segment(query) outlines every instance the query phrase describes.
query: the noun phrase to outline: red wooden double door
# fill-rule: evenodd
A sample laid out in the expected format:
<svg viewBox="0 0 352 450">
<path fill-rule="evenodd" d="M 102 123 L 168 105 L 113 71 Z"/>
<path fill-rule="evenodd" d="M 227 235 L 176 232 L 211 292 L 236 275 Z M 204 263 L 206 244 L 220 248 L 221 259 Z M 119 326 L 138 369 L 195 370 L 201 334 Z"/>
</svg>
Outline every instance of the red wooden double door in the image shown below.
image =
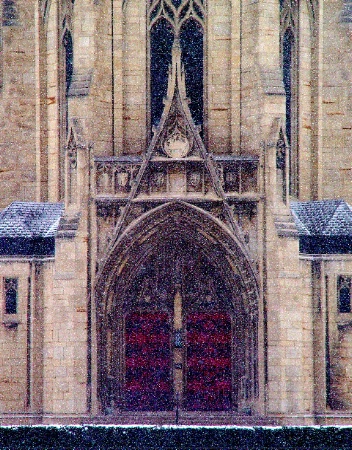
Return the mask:
<svg viewBox="0 0 352 450">
<path fill-rule="evenodd" d="M 127 409 L 156 411 L 173 409 L 175 405 L 176 393 L 180 386 L 175 381 L 175 377 L 181 379 L 182 389 L 181 395 L 182 401 L 180 406 L 187 410 L 220 411 L 231 409 L 232 403 L 232 368 L 233 364 L 232 351 L 232 326 L 230 314 L 218 311 L 194 312 L 187 314 L 184 318 L 184 329 L 181 336 L 176 337 L 173 328 L 173 319 L 169 313 L 162 311 L 153 311 L 149 312 L 131 312 L 125 318 L 125 368 L 124 391 L 125 405 Z M 178 351 L 182 356 L 182 363 L 176 362 L 175 355 Z"/>
</svg>

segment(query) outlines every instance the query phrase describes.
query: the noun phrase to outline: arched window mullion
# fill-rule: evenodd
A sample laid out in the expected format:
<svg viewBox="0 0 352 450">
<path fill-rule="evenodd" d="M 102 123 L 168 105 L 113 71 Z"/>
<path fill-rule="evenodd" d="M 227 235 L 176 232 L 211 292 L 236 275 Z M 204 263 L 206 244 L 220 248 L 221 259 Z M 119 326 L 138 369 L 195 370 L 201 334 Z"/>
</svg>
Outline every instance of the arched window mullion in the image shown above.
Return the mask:
<svg viewBox="0 0 352 450">
<path fill-rule="evenodd" d="M 183 24 L 187 22 L 189 20 L 193 20 L 199 24 L 202 28 L 203 30 L 203 22 L 196 17 L 190 13 L 182 19 L 181 20 L 179 23 L 179 25 L 180 31 L 181 31 Z M 203 32 L 204 34 L 204 29 Z"/>
<path fill-rule="evenodd" d="M 204 16 L 205 16 L 205 9 L 203 5 L 203 2 L 197 0 L 193 0 L 192 3 L 197 5 L 201 11 Z"/>
<path fill-rule="evenodd" d="M 171 21 L 170 21 L 168 17 L 163 16 L 159 16 L 155 18 L 150 22 L 149 29 L 149 33 L 158 21 L 163 20 L 167 21 L 170 25 L 170 27 L 173 27 L 173 25 Z"/>
</svg>

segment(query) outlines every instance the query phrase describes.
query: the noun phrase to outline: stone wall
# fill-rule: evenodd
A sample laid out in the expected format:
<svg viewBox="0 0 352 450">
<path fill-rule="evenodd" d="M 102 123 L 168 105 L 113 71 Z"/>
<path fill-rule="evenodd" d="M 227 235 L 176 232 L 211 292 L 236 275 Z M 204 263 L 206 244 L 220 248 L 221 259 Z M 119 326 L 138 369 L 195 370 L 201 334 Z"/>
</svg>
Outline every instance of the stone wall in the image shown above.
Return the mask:
<svg viewBox="0 0 352 450">
<path fill-rule="evenodd" d="M 0 88 L 0 208 L 15 200 L 66 200 L 66 221 L 79 218 L 79 227 L 72 235 L 58 234 L 55 260 L 33 263 L 14 260 L 0 262 L 0 285 L 5 277 L 19 277 L 18 325 L 11 328 L 3 324 L 4 308 L 0 312 L 0 412 L 45 412 L 49 414 L 84 415 L 89 408 L 91 376 L 94 400 L 96 357 L 94 353 L 95 327 L 90 329 L 90 276 L 94 274 L 97 249 L 95 206 L 89 204 L 89 149 L 92 143 L 94 155 L 144 154 L 148 138 L 148 56 L 146 2 L 141 0 L 86 0 L 74 3 L 72 17 L 68 16 L 66 2 L 52 0 L 44 23 L 34 0 L 17 0 L 17 21 L 2 24 L 2 84 Z M 279 129 L 285 123 L 285 98 L 282 86 L 280 46 L 280 11 L 278 0 L 209 1 L 205 43 L 207 143 L 210 152 L 260 155 L 258 215 L 248 227 L 252 254 L 257 261 L 262 291 L 260 310 L 260 365 L 261 407 L 264 412 L 264 390 L 267 389 L 267 412 L 284 420 L 304 421 L 303 416 L 324 412 L 327 400 L 331 409 L 352 409 L 350 361 L 352 356 L 351 317 L 338 314 L 336 304 L 336 281 L 338 274 L 352 274 L 352 263 L 348 256 L 319 260 L 299 256 L 298 236 L 280 236 L 274 223 L 278 216 L 289 216 L 288 206 L 278 201 L 274 148 Z M 351 44 L 349 23 L 340 21 L 342 2 L 321 1 L 312 27 L 310 8 L 303 2 L 299 18 L 300 48 L 298 87 L 300 96 L 298 104 L 300 195 L 301 200 L 343 197 L 352 203 L 351 134 Z M 78 119 L 82 129 L 79 152 L 87 154 L 78 162 L 77 201 L 71 204 L 64 197 L 64 157 L 66 141 L 64 110 L 68 102 L 68 122 Z M 74 92 L 64 99 L 62 34 L 64 19 L 69 21 L 73 38 L 75 76 L 92 76 L 85 93 Z M 264 386 L 264 358 L 267 350 L 268 384 Z M 330 386 L 325 361 L 330 358 Z M 90 337 L 93 343 L 92 368 L 90 364 Z"/>
<path fill-rule="evenodd" d="M 323 2 L 321 13 L 323 24 L 323 29 L 321 41 L 321 57 L 320 68 L 322 102 L 321 111 L 320 128 L 322 135 L 321 143 L 322 159 L 321 168 L 322 172 L 321 183 L 321 198 L 330 198 L 343 197 L 347 202 L 352 202 L 352 173 L 350 159 L 350 154 L 352 142 L 351 111 L 351 91 L 350 87 L 352 81 L 350 68 L 352 63 L 352 44 L 350 32 L 350 24 L 341 22 L 342 2 Z"/>
<path fill-rule="evenodd" d="M 36 155 L 35 151 L 36 145 L 35 139 L 36 135 L 36 82 L 35 59 L 35 14 L 34 2 L 28 1 L 21 1 L 16 4 L 17 12 L 17 19 L 13 21 L 5 21 L 1 31 L 2 35 L 1 51 L 2 77 L 2 85 L 0 89 L 0 182 L 2 194 L 0 198 L 0 208 L 7 206 L 10 202 L 19 199 L 28 201 L 35 200 L 36 192 Z"/>
<path fill-rule="evenodd" d="M 1 348 L 0 357 L 0 413 L 23 412 L 28 408 L 29 399 L 28 394 L 29 385 L 28 360 L 28 326 L 29 322 L 28 311 L 28 302 L 33 299 L 31 295 L 31 266 L 27 261 L 21 262 L 19 261 L 11 263 L 0 261 L 0 288 L 1 296 L 0 319 L 0 344 Z M 17 278 L 18 282 L 18 298 L 17 314 L 5 314 L 5 301 L 4 288 L 5 278 Z"/>
<path fill-rule="evenodd" d="M 86 412 L 87 365 L 87 308 L 86 285 L 86 245 L 80 238 L 75 239 L 61 239 L 57 241 L 56 258 L 55 264 L 48 267 L 46 275 L 46 286 L 44 316 L 44 410 L 50 414 L 73 414 Z"/>
<path fill-rule="evenodd" d="M 339 275 L 352 276 L 352 262 L 351 257 L 342 258 L 337 256 L 331 258 L 325 262 L 325 290 L 328 300 L 327 319 L 328 328 L 327 332 L 328 339 L 327 343 L 328 347 L 329 365 L 328 367 L 331 385 L 327 405 L 334 410 L 350 410 L 352 406 L 351 388 L 352 384 L 351 361 L 352 353 L 352 334 L 351 329 L 352 317 L 352 313 L 340 313 L 338 307 L 338 279 Z"/>
</svg>

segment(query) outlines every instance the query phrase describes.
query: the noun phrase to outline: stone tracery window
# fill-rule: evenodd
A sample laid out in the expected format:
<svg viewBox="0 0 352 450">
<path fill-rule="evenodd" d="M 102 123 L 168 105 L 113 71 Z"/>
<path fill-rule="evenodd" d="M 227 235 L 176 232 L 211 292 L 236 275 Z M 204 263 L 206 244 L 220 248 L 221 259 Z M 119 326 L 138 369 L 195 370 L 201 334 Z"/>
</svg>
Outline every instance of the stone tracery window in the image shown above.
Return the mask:
<svg viewBox="0 0 352 450">
<path fill-rule="evenodd" d="M 203 125 L 203 110 L 204 46 L 204 22 L 205 12 L 203 0 L 150 0 L 148 13 L 150 48 L 150 89 L 151 123 L 154 127 L 159 123 L 163 109 L 163 99 L 167 92 L 168 70 L 171 60 L 171 52 L 174 39 L 179 39 L 182 53 L 182 61 L 184 65 L 187 95 L 190 101 L 189 107 L 194 121 L 197 125 Z"/>
</svg>

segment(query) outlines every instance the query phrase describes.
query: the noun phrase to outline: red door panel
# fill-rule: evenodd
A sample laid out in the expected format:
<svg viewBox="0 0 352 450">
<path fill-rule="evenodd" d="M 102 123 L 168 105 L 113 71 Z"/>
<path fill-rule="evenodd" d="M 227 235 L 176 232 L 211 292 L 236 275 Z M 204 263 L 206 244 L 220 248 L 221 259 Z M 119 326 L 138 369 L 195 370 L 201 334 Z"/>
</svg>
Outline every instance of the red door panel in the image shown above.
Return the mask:
<svg viewBox="0 0 352 450">
<path fill-rule="evenodd" d="M 186 324 L 187 334 L 187 368 L 186 392 L 185 401 L 187 410 L 206 410 L 211 411 L 227 410 L 231 408 L 232 374 L 231 366 L 232 362 L 231 349 L 231 319 L 229 315 L 225 313 L 213 312 L 215 313 L 195 313 L 188 315 Z"/>
<path fill-rule="evenodd" d="M 172 408 L 173 390 L 171 375 L 170 323 L 168 314 L 163 312 L 134 312 L 126 316 L 125 323 L 125 363 L 126 367 L 125 384 L 125 404 L 128 409 L 139 410 L 167 410 Z"/>
</svg>

